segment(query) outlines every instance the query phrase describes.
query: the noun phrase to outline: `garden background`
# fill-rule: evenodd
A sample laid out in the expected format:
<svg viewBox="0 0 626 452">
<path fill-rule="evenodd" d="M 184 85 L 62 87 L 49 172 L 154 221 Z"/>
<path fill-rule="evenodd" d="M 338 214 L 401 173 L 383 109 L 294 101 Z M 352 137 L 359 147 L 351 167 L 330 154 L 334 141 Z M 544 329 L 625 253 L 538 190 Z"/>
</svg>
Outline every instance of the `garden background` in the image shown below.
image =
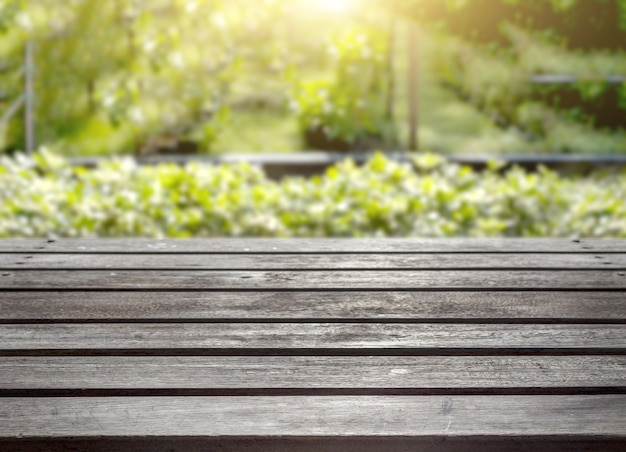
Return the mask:
<svg viewBox="0 0 626 452">
<path fill-rule="evenodd" d="M 205 236 L 626 236 L 626 174 L 620 165 L 595 169 L 593 158 L 626 157 L 626 0 L 227 0 L 67 0 L 1 0 L 0 5 L 0 221 L 0 236 L 167 236 L 178 237 Z M 292 153 L 313 150 L 344 152 L 346 160 L 311 178 L 287 174 L 276 180 L 252 164 L 208 165 L 203 157 L 257 153 Z M 504 165 L 509 155 L 586 156 L 585 172 L 541 167 L 529 171 Z M 185 164 L 139 165 L 142 156 L 185 155 Z M 449 162 L 448 158 L 485 155 L 490 162 L 483 170 Z M 103 157 L 94 169 L 75 164 L 77 157 Z M 372 152 L 362 166 L 350 157 Z"/>
</svg>

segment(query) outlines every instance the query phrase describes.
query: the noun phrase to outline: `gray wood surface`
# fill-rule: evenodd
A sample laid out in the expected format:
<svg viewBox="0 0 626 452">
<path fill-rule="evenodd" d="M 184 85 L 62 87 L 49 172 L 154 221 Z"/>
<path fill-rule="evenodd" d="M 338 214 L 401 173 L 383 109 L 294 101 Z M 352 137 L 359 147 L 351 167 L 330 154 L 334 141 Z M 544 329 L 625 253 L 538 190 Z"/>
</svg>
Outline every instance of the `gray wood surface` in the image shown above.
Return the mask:
<svg viewBox="0 0 626 452">
<path fill-rule="evenodd" d="M 296 351 L 302 349 L 346 349 L 371 350 L 381 349 L 402 350 L 486 349 L 496 350 L 505 349 L 599 349 L 622 350 L 626 348 L 626 325 L 604 325 L 460 324 L 437 324 L 419 323 L 415 324 L 337 323 L 318 324 L 314 323 L 295 324 L 289 323 L 211 323 L 205 324 L 183 323 L 125 324 L 0 324 L 0 350 L 33 350 L 96 349 L 113 350 L 136 349 L 187 349 L 199 351 L 210 349 L 238 349 L 252 352 L 258 349 L 275 349 Z"/>
<path fill-rule="evenodd" d="M 482 436 L 527 437 L 546 435 L 565 437 L 584 436 L 622 438 L 626 435 L 624 412 L 626 395 L 578 395 L 573 396 L 423 396 L 275 397 L 231 397 L 79 398 L 0 398 L 0 437 L 62 437 L 111 436 L 115 437 L 142 436 L 256 436 L 384 436 L 389 435 L 450 437 L 476 435 Z"/>
<path fill-rule="evenodd" d="M 78 270 L 95 269 L 136 269 L 239 270 L 285 270 L 378 269 L 382 270 L 441 269 L 524 269 L 532 270 L 587 269 L 626 269 L 626 254 L 583 253 L 577 254 L 516 254 L 512 253 L 452 254 L 350 254 L 335 255 L 329 254 L 298 255 L 292 254 L 254 255 L 174 254 L 137 254 L 133 255 L 123 254 L 26 254 L 0 254 L 0 270 L 20 270 L 41 269 L 53 270 L 74 269 Z"/>
<path fill-rule="evenodd" d="M 221 238 L 177 240 L 173 239 L 160 240 L 141 238 L 130 239 L 60 239 L 56 240 L 34 239 L 0 240 L 0 252 L 5 253 L 100 253 L 104 252 L 133 254 L 142 253 L 238 253 L 242 254 L 303 253 L 453 253 L 461 252 L 482 253 L 515 253 L 626 253 L 626 240 L 594 239 L 523 239 L 519 238 L 475 239 L 456 238 L 442 239 L 402 239 L 398 238 L 376 239 L 260 239 Z"/>
<path fill-rule="evenodd" d="M 222 320 L 279 319 L 284 321 L 299 322 L 318 319 L 333 320 L 348 320 L 355 319 L 377 321 L 386 319 L 427 321 L 431 319 L 498 319 L 506 321 L 572 320 L 603 321 L 626 321 L 626 296 L 621 292 L 556 292 L 552 291 L 504 292 L 426 292 L 422 291 L 400 292 L 389 291 L 323 292 L 119 292 L 112 291 L 86 292 L 43 291 L 39 292 L 0 292 L 0 322 L 50 320 L 59 319 L 92 321 L 113 319 L 130 320 Z"/>
<path fill-rule="evenodd" d="M 111 450 L 134 450 L 115 441 L 127 439 L 265 439 L 283 447 L 286 439 L 431 439 L 437 451 L 454 439 L 478 446 L 484 438 L 511 439 L 531 448 L 532 441 L 548 439 L 561 451 L 573 440 L 586 440 L 591 448 L 626 442 L 626 240 L 523 239 L 381 240 L 310 239 L 302 240 L 245 239 L 165 240 L 140 239 L 64 240 L 0 240 L 0 448 L 20 449 L 22 439 L 42 439 L 35 447 L 46 451 L 56 438 L 60 447 L 81 448 L 69 440 L 84 439 Z M 381 442 L 380 451 L 392 447 Z"/>
<path fill-rule="evenodd" d="M 579 289 L 626 290 L 626 271 L 615 270 L 611 271 L 596 270 L 580 271 L 572 270 L 551 272 L 530 270 L 426 270 L 388 271 L 372 270 L 350 271 L 343 270 L 310 272 L 288 271 L 216 271 L 162 270 L 158 271 L 106 270 L 91 270 L 78 272 L 70 270 L 51 271 L 41 270 L 14 270 L 0 272 L 0 289 L 53 289 L 110 290 L 121 289 L 144 290 L 156 289 L 163 290 L 255 290 L 259 291 L 276 290 L 444 290 L 456 289 L 467 290 L 501 289 L 536 290 L 547 289 L 556 290 Z"/>
<path fill-rule="evenodd" d="M 357 389 L 508 388 L 618 388 L 626 388 L 626 356 L 606 356 L 435 356 L 365 356 L 361 357 L 347 356 L 331 357 L 317 356 L 243 357 L 239 356 L 187 357 L 119 357 L 0 357 L 0 391 L 11 389 L 179 389 L 183 388 L 206 389 L 276 388 L 288 389 L 353 388 Z"/>
</svg>

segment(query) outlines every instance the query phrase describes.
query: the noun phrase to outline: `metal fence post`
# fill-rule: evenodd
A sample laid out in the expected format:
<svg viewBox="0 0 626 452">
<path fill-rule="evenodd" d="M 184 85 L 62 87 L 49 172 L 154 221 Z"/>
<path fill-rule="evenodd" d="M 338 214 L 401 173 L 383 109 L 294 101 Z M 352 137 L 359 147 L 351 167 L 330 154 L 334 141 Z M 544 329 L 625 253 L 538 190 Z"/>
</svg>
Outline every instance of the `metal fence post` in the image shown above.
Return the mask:
<svg viewBox="0 0 626 452">
<path fill-rule="evenodd" d="M 25 98 L 24 110 L 25 152 L 29 154 L 33 153 L 36 147 L 35 138 L 35 101 L 34 78 L 35 67 L 34 58 L 34 45 L 30 40 L 25 44 L 24 55 L 24 100 Z"/>
<path fill-rule="evenodd" d="M 408 76 L 408 91 L 409 113 L 409 151 L 415 151 L 419 150 L 418 130 L 419 115 L 418 110 L 419 107 L 418 102 L 418 50 L 417 41 L 418 39 L 417 26 L 412 20 L 408 25 L 408 57 L 409 61 Z"/>
</svg>

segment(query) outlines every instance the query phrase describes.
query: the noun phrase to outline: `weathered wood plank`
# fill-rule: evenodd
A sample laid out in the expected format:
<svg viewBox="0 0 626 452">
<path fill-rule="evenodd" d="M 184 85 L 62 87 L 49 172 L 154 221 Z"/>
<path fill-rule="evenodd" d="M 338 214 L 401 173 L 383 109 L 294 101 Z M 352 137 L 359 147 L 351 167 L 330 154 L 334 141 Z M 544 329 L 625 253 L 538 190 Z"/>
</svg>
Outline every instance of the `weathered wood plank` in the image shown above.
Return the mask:
<svg viewBox="0 0 626 452">
<path fill-rule="evenodd" d="M 0 270 L 20 270 L 107 269 L 111 270 L 130 269 L 244 270 L 286 270 L 379 269 L 383 270 L 398 269 L 408 270 L 415 269 L 526 269 L 542 270 L 563 269 L 626 269 L 626 254 L 581 253 L 577 254 L 515 254 L 495 253 L 473 254 L 371 254 L 344 254 L 340 255 L 320 254 L 309 255 L 279 254 L 235 255 L 193 254 L 137 254 L 133 255 L 123 254 L 30 254 L 0 254 Z"/>
<path fill-rule="evenodd" d="M 34 239 L 0 240 L 0 253 L 124 253 L 128 254 L 147 253 L 236 253 L 245 254 L 268 253 L 369 253 L 486 253 L 513 253 L 626 253 L 626 240 L 596 239 L 544 239 L 507 238 L 481 239 L 464 238 L 434 239 L 406 238 L 368 239 L 252 239 L 222 238 L 175 240 L 160 240 L 141 238 L 130 239 L 60 239 L 56 240 Z"/>
<path fill-rule="evenodd" d="M 318 357 L 285 356 L 245 357 L 232 356 L 194 357 L 0 357 L 0 390 L 33 389 L 250 389 L 318 390 L 323 389 L 413 389 L 524 388 L 626 388 L 626 356 L 505 356 L 485 357 L 458 356 L 452 357 L 438 356 Z"/>
<path fill-rule="evenodd" d="M 456 270 L 384 271 L 365 270 L 353 271 L 325 271 L 309 272 L 287 271 L 220 271 L 158 270 L 150 271 L 112 270 L 64 271 L 26 270 L 0 271 L 0 289 L 17 289 L 22 290 L 45 289 L 112 290 L 118 289 L 145 290 L 155 289 L 160 290 L 339 290 L 492 290 L 504 289 L 531 290 L 595 289 L 626 290 L 626 271 L 575 270 L 563 271 L 501 270 L 491 271 L 484 270 L 460 271 Z"/>
<path fill-rule="evenodd" d="M 284 350 L 293 354 L 306 349 L 319 351 L 340 349 L 357 350 L 382 350 L 428 351 L 450 349 L 512 350 L 548 349 L 567 350 L 610 350 L 621 351 L 626 348 L 626 325 L 607 325 L 457 324 L 399 323 L 393 324 L 347 323 L 343 324 L 237 323 L 189 324 L 158 323 L 151 324 L 0 324 L 0 351 L 55 350 L 171 350 L 174 354 L 179 350 L 201 351 L 238 350 L 251 353 L 261 350 Z"/>
<path fill-rule="evenodd" d="M 17 438 L 101 437 L 186 436 L 268 437 L 273 436 L 390 436 L 398 435 L 412 437 L 430 436 L 449 437 L 477 435 L 481 436 L 524 437 L 541 436 L 615 438 L 625 438 L 626 395 L 580 395 L 576 396 L 402 396 L 378 397 L 374 396 L 326 397 L 178 397 L 92 398 L 0 398 L 0 437 Z"/>
<path fill-rule="evenodd" d="M 620 292 L 479 292 L 224 292 L 118 292 L 114 291 L 84 292 L 0 292 L 0 322 L 66 319 L 84 321 L 103 320 L 198 320 L 202 321 L 221 320 L 243 321 L 248 320 L 278 320 L 296 322 L 322 320 L 403 320 L 426 321 L 435 319 L 446 320 L 483 320 L 488 319 L 514 321 L 518 320 L 537 321 L 580 320 L 585 321 L 626 321 L 626 296 Z"/>
</svg>

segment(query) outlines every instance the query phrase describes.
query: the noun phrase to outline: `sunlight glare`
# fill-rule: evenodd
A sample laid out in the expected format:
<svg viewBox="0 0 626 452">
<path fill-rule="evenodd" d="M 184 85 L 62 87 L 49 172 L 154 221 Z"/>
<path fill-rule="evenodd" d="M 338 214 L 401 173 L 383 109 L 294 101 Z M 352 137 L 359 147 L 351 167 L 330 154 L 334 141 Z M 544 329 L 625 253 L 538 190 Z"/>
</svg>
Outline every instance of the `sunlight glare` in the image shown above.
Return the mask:
<svg viewBox="0 0 626 452">
<path fill-rule="evenodd" d="M 342 13 L 346 12 L 351 8 L 352 4 L 352 0 L 304 0 L 302 3 L 305 5 L 314 7 L 317 9 L 328 12 L 338 13 Z"/>
</svg>

